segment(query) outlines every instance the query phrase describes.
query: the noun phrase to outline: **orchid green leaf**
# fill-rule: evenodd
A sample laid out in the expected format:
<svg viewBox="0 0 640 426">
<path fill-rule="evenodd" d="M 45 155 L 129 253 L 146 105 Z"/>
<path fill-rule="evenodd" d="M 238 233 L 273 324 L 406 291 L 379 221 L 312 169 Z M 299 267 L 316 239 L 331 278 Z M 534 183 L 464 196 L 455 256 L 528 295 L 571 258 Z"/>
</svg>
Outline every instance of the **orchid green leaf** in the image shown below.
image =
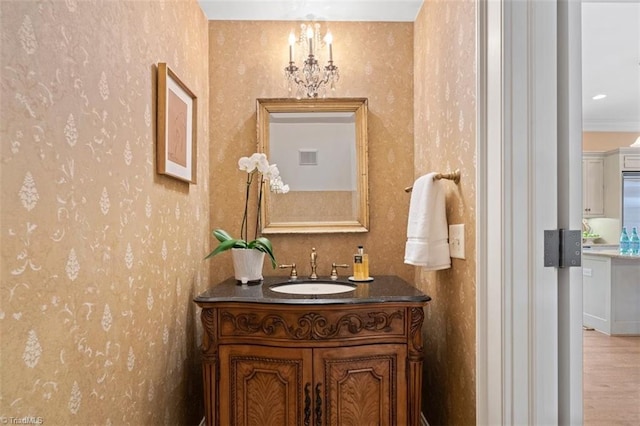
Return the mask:
<svg viewBox="0 0 640 426">
<path fill-rule="evenodd" d="M 239 239 L 235 239 L 231 238 L 223 241 L 208 255 L 204 258 L 207 259 L 232 248 L 247 248 L 247 245 L 245 241 Z"/>
<path fill-rule="evenodd" d="M 227 232 L 221 229 L 215 229 L 213 232 L 214 237 L 220 242 L 221 242 L 233 239 Z"/>
<path fill-rule="evenodd" d="M 260 237 L 253 241 L 248 244 L 248 248 L 252 248 L 260 251 L 265 253 L 270 257 L 273 269 L 277 268 L 277 263 L 273 252 L 273 248 L 271 243 L 266 237 Z"/>
</svg>

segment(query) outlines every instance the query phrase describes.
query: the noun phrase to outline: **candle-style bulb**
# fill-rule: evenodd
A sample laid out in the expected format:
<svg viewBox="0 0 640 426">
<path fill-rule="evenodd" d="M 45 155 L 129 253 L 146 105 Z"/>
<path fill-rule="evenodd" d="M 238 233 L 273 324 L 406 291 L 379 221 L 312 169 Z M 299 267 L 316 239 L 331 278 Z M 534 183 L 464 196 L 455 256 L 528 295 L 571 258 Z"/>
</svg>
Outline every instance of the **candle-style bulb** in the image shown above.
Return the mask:
<svg viewBox="0 0 640 426">
<path fill-rule="evenodd" d="M 293 32 L 291 32 L 289 36 L 289 61 L 290 63 L 293 62 L 293 47 L 295 43 L 296 39 L 296 38 Z"/>
<path fill-rule="evenodd" d="M 326 35 L 325 36 L 325 43 L 327 43 L 329 48 L 329 61 L 333 61 L 332 52 L 332 39 L 333 41 L 332 35 L 330 31 L 327 31 Z"/>
<path fill-rule="evenodd" d="M 312 56 L 313 54 L 313 39 L 314 35 L 313 30 L 311 26 L 310 26 L 308 27 L 307 28 L 307 34 L 309 50 L 309 55 Z"/>
</svg>

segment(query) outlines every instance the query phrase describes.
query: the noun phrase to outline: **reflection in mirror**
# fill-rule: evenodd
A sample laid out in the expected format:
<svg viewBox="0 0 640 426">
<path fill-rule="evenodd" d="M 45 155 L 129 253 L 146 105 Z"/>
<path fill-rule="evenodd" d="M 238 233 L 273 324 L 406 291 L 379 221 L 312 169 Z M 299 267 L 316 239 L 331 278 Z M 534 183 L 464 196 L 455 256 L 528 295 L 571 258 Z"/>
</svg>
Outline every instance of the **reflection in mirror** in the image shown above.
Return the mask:
<svg viewBox="0 0 640 426">
<path fill-rule="evenodd" d="M 290 192 L 286 194 L 265 193 L 262 208 L 262 233 L 309 233 L 368 232 L 367 143 L 367 100 L 362 98 L 350 99 L 299 100 L 285 99 L 258 99 L 258 150 L 266 153 L 271 163 L 277 165 L 283 180 L 290 186 Z"/>
</svg>

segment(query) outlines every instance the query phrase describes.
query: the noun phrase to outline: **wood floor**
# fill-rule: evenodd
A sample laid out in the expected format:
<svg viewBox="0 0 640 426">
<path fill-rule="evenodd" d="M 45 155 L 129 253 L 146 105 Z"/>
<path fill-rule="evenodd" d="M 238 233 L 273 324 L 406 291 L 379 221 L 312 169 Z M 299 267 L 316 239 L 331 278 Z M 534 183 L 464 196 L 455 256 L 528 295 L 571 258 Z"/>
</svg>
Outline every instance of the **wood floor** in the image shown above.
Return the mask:
<svg viewBox="0 0 640 426">
<path fill-rule="evenodd" d="M 602 426 L 640 425 L 640 337 L 612 337 L 594 330 L 585 330 L 583 347 L 584 359 L 583 391 L 584 411 L 584 426 Z"/>
</svg>

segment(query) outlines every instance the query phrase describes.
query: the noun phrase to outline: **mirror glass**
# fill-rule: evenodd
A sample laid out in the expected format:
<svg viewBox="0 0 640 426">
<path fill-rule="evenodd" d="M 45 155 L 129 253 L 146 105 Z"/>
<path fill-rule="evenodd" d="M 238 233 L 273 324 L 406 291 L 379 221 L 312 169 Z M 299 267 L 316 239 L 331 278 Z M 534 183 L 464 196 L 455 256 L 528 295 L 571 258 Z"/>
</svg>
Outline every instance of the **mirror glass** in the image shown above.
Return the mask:
<svg viewBox="0 0 640 426">
<path fill-rule="evenodd" d="M 290 191 L 284 195 L 266 191 L 262 201 L 262 234 L 291 233 L 313 233 L 368 232 L 367 125 L 367 98 L 338 98 L 333 99 L 258 99 L 257 108 L 258 138 L 258 151 L 266 153 L 270 163 L 277 165 L 284 183 L 289 185 Z"/>
</svg>

